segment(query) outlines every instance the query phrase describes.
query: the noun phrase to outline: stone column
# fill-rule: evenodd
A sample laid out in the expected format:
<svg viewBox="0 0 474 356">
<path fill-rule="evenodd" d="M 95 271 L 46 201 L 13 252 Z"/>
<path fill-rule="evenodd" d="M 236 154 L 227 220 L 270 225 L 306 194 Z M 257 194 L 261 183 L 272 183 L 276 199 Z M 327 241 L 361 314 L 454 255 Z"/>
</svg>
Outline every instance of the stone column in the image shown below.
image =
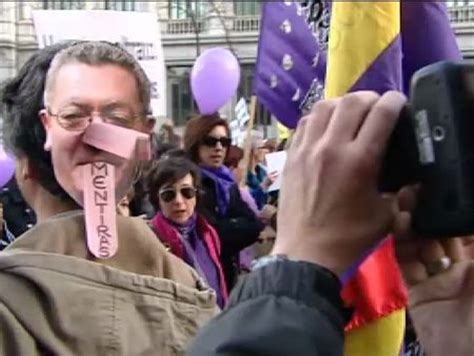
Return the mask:
<svg viewBox="0 0 474 356">
<path fill-rule="evenodd" d="M 19 6 L 19 2 L 0 2 L 0 81 L 10 78 L 15 75 L 16 71 L 16 17 Z"/>
<path fill-rule="evenodd" d="M 232 29 L 232 22 L 233 12 L 231 11 L 233 4 L 232 2 L 224 1 L 212 1 L 212 0 L 208 2 L 208 10 L 207 14 L 205 18 L 206 22 L 205 29 L 206 27 L 206 34 L 213 36 L 225 36 L 227 32 Z"/>
</svg>

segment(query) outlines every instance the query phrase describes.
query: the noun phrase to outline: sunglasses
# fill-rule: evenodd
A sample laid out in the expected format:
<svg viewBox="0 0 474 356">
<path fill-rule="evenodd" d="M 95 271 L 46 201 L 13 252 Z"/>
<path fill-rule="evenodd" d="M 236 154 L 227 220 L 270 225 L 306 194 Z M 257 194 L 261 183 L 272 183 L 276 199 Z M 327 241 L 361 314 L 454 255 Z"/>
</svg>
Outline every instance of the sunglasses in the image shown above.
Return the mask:
<svg viewBox="0 0 474 356">
<path fill-rule="evenodd" d="M 165 202 L 170 202 L 176 199 L 177 193 L 177 189 L 173 188 L 166 188 L 164 189 L 159 191 L 159 195 L 161 199 Z M 197 193 L 197 189 L 192 187 L 182 187 L 179 191 L 182 196 L 186 199 L 191 199 L 195 197 Z"/>
<path fill-rule="evenodd" d="M 228 148 L 231 144 L 232 140 L 230 138 L 226 137 L 222 137 L 218 138 L 211 136 L 207 136 L 202 139 L 202 144 L 209 147 L 215 147 L 219 141 L 223 147 Z"/>
</svg>

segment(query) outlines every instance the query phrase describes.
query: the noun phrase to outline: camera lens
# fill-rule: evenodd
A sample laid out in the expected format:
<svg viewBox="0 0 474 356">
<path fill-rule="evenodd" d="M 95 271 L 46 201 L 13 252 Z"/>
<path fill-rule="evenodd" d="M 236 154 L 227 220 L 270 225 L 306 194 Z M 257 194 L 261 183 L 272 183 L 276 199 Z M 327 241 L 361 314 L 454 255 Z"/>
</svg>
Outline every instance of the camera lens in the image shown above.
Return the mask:
<svg viewBox="0 0 474 356">
<path fill-rule="evenodd" d="M 432 131 L 433 140 L 437 142 L 444 140 L 445 136 L 445 130 L 443 127 L 439 126 L 435 126 Z"/>
</svg>

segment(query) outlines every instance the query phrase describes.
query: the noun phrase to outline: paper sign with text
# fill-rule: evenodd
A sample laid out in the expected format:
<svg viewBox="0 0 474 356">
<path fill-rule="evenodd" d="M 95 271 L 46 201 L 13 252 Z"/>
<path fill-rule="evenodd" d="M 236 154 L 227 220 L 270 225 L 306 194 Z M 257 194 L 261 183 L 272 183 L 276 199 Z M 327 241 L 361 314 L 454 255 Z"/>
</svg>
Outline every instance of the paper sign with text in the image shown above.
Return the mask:
<svg viewBox="0 0 474 356">
<path fill-rule="evenodd" d="M 238 146 L 242 146 L 244 142 L 245 138 L 246 129 L 245 124 L 250 118 L 248 111 L 248 107 L 245 99 L 241 98 L 236 105 L 234 109 L 235 114 L 235 118 L 229 124 L 233 141 L 233 145 L 234 144 Z"/>
<path fill-rule="evenodd" d="M 246 101 L 244 98 L 241 98 L 236 105 L 235 110 L 236 119 L 240 128 L 244 128 L 245 124 L 250 118 Z"/>
<path fill-rule="evenodd" d="M 267 173 L 269 174 L 273 172 L 277 172 L 278 176 L 274 183 L 268 188 L 268 192 L 279 190 L 281 186 L 283 169 L 286 163 L 287 157 L 287 151 L 280 151 L 278 152 L 270 153 L 265 156 L 266 162 Z"/>
<path fill-rule="evenodd" d="M 156 14 L 141 12 L 115 11 L 87 10 L 37 10 L 32 13 L 39 47 L 43 48 L 50 45 L 67 40 L 103 40 L 121 44 L 135 57 L 144 70 L 151 82 L 151 106 L 154 117 L 166 117 L 166 72 L 159 23 Z"/>
</svg>

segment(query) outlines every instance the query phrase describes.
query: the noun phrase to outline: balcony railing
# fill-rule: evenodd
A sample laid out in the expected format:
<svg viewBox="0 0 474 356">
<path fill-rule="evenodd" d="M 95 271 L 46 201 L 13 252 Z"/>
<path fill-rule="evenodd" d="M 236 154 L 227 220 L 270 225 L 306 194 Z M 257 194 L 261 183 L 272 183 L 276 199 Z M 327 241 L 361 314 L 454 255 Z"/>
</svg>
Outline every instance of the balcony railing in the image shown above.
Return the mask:
<svg viewBox="0 0 474 356">
<path fill-rule="evenodd" d="M 474 24 L 474 5 L 458 5 L 456 6 L 452 6 L 448 8 L 450 19 L 453 25 L 464 24 L 470 23 Z"/>
<path fill-rule="evenodd" d="M 182 35 L 200 33 L 203 31 L 204 26 L 204 22 L 201 20 L 184 19 L 182 20 L 170 20 L 164 21 L 164 29 L 165 29 L 164 33 L 170 35 Z"/>
<path fill-rule="evenodd" d="M 163 21 L 164 27 L 164 33 L 168 35 L 176 35 L 195 34 L 196 32 L 200 33 L 206 30 L 206 19 L 198 19 L 194 22 L 190 19 L 184 19 L 182 20 L 167 20 Z M 457 25 L 474 24 L 474 5 L 468 4 L 470 5 L 457 5 L 448 7 L 448 11 L 451 23 L 455 26 Z M 259 32 L 260 28 L 260 15 L 250 15 L 248 16 L 236 16 L 231 19 L 232 23 L 231 31 L 237 33 L 252 33 Z"/>
<path fill-rule="evenodd" d="M 260 26 L 260 16 L 238 16 L 233 19 L 233 25 L 232 30 L 239 33 L 246 32 L 259 32 Z"/>
</svg>

